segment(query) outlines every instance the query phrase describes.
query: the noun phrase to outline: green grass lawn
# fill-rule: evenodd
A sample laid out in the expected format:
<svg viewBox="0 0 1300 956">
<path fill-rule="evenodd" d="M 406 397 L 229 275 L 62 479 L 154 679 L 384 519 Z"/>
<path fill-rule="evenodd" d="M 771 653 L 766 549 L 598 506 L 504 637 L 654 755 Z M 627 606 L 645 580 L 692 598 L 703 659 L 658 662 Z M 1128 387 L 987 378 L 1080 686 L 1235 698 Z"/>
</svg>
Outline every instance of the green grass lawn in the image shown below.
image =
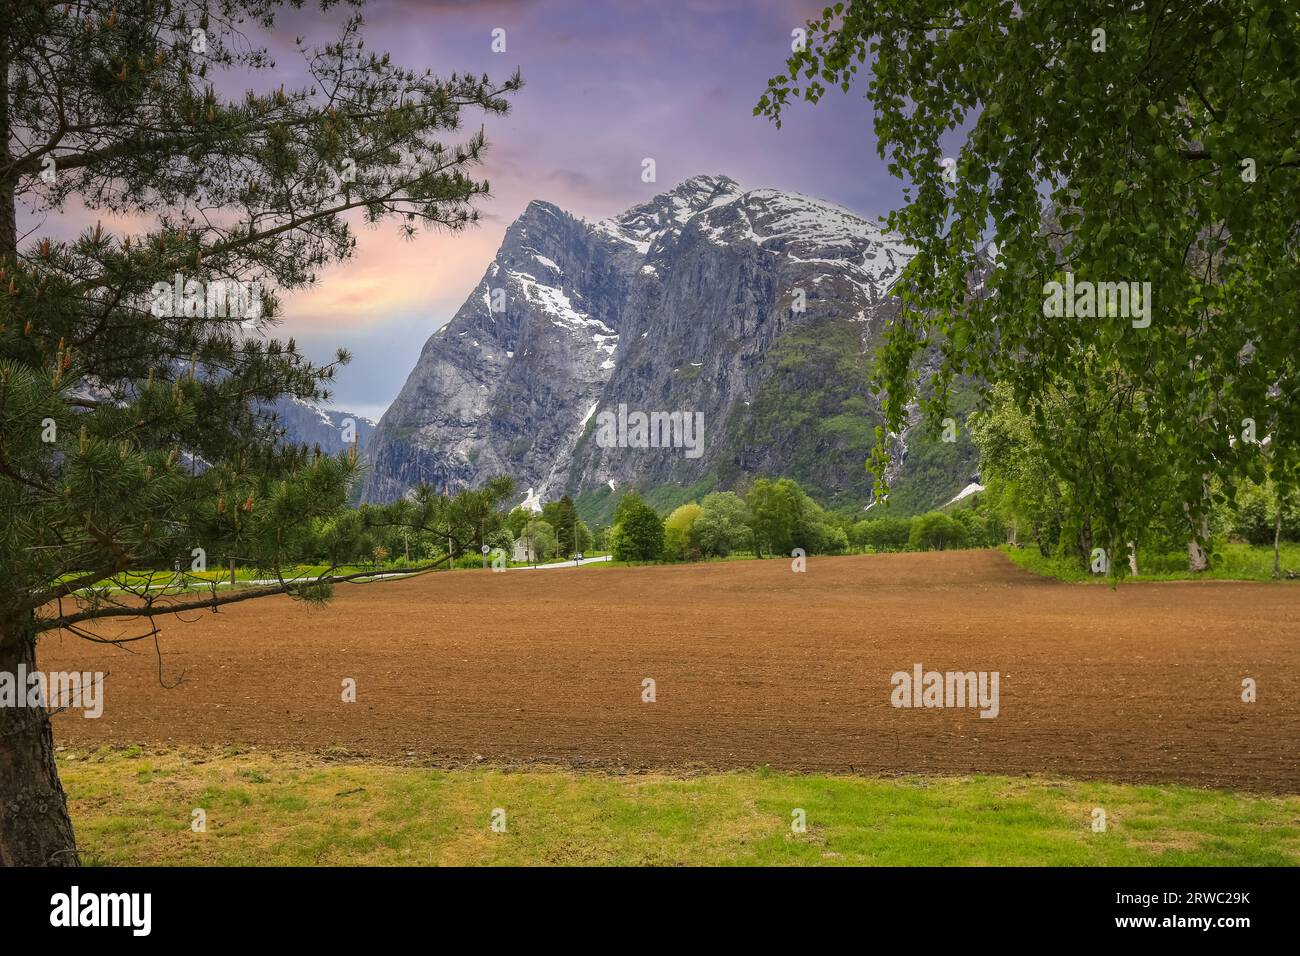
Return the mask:
<svg viewBox="0 0 1300 956">
<path fill-rule="evenodd" d="M 1227 543 L 1219 546 L 1211 555 L 1211 567 L 1205 573 L 1193 574 L 1187 571 L 1187 552 L 1155 555 L 1139 553 L 1139 576 L 1132 580 L 1239 580 L 1272 581 L 1273 548 L 1237 543 Z M 1109 583 L 1109 578 L 1084 571 L 1076 557 L 1043 557 L 1032 543 L 1020 548 L 1005 546 L 1001 548 L 1018 566 L 1039 574 L 1066 581 L 1079 582 Z M 1300 544 L 1283 542 L 1280 548 L 1280 563 L 1284 576 L 1287 569 L 1300 571 Z M 1300 581 L 1289 581 L 1283 576 L 1282 583 L 1296 584 Z"/>
<path fill-rule="evenodd" d="M 548 769 L 437 769 L 286 754 L 206 750 L 150 752 L 106 749 L 60 753 L 60 767 L 85 863 L 107 865 L 491 865 L 510 864 L 679 865 L 1300 865 L 1300 797 L 1259 796 L 1188 788 L 1000 777 L 882 779 L 781 774 L 764 770 L 695 776 L 609 774 Z M 1092 813 L 1097 806 L 1107 812 L 1106 832 L 1092 832 Z M 206 810 L 206 833 L 191 831 L 193 809 Z M 807 832 L 792 833 L 793 810 L 806 811 Z M 505 832 L 493 832 L 491 820 L 495 809 L 505 810 Z"/>
</svg>

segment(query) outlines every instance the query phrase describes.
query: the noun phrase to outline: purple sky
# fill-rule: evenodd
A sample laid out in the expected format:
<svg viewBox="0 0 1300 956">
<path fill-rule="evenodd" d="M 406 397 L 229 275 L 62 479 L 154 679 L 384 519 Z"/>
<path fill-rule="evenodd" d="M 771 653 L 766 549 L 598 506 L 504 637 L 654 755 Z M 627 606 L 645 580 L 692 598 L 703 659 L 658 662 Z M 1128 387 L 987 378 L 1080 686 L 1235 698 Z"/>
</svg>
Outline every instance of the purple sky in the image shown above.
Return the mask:
<svg viewBox="0 0 1300 956">
<path fill-rule="evenodd" d="M 532 199 L 545 199 L 590 220 L 614 215 L 699 173 L 725 173 L 747 188 L 776 187 L 828 199 L 877 219 L 901 202 L 901 190 L 876 155 L 870 107 L 860 92 L 829 94 L 816 108 L 800 104 L 787 113 L 782 130 L 751 113 L 770 76 L 783 71 L 793 30 L 822 8 L 824 0 L 482 0 L 369 0 L 364 9 L 366 46 L 409 68 L 484 73 L 503 80 L 519 67 L 526 83 L 506 118 L 465 115 L 468 131 L 485 124 L 490 146 L 481 174 L 491 181 L 493 195 L 481 204 L 481 225 L 459 234 L 422 233 L 413 241 L 401 240 L 393 223 L 359 228 L 357 256 L 323 272 L 315 288 L 285 297 L 281 337 L 292 335 L 310 357 L 327 361 L 339 345 L 352 350 L 355 360 L 337 376 L 334 406 L 376 418 L 397 394 L 428 336 L 455 314 L 492 259 L 506 229 Z M 333 39 L 351 7 L 322 12 L 317 9 L 285 10 L 270 43 L 277 71 L 255 77 L 228 76 L 220 84 L 236 96 L 242 89 L 308 85 L 295 36 L 317 46 Z M 58 232 L 100 217 L 72 209 L 48 224 Z M 656 160 L 657 182 L 641 182 L 642 158 Z M 506 30 L 506 52 L 491 52 L 492 30 Z"/>
</svg>

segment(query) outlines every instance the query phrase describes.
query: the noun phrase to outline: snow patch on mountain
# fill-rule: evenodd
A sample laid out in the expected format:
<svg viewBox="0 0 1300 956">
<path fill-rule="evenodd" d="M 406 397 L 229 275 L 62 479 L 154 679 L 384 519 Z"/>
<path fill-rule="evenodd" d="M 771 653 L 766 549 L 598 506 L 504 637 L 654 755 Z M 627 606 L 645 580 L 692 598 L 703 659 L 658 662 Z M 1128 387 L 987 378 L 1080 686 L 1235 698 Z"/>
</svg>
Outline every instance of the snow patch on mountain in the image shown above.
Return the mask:
<svg viewBox="0 0 1300 956">
<path fill-rule="evenodd" d="M 976 482 L 972 482 L 967 485 L 945 504 L 950 505 L 956 503 L 974 494 L 981 492 L 985 490 L 985 486 Z"/>
</svg>

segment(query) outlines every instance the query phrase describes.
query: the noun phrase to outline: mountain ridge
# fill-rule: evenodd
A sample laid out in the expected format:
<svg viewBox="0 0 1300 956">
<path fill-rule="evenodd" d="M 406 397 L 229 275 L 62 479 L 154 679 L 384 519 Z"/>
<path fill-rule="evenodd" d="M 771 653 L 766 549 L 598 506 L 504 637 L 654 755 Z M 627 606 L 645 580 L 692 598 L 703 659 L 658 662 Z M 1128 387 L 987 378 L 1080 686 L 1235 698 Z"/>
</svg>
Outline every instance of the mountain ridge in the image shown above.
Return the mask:
<svg viewBox="0 0 1300 956">
<path fill-rule="evenodd" d="M 832 504 L 868 504 L 872 493 L 863 463 L 881 416 L 868 388 L 872 352 L 899 303 L 889 293 L 913 254 L 903 241 L 872 220 L 820 199 L 772 189 L 745 189 L 728 176 L 701 174 L 615 216 L 587 222 L 542 199 L 532 201 L 508 229 L 492 263 L 453 319 L 430 336 L 398 397 L 382 417 L 372 440 L 363 500 L 391 501 L 422 481 L 453 490 L 478 484 L 493 474 L 512 474 L 536 502 L 572 492 L 589 513 L 607 510 L 601 501 L 622 489 L 675 485 L 692 491 L 737 486 L 760 474 L 791 474 Z M 597 438 L 598 413 L 622 406 L 650 413 L 703 415 L 705 438 L 700 456 L 689 459 L 673 448 L 605 447 Z M 929 497 L 944 501 L 969 482 L 969 446 L 949 464 L 952 475 Z"/>
</svg>

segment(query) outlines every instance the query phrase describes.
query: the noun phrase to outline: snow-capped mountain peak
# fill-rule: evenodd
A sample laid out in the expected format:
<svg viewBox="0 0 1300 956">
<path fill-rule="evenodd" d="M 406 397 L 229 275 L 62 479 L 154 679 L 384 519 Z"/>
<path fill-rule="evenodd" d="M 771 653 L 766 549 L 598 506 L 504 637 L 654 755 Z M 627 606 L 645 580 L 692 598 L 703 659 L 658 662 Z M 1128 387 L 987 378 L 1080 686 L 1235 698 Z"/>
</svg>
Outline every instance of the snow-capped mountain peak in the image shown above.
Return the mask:
<svg viewBox="0 0 1300 956">
<path fill-rule="evenodd" d="M 866 372 L 858 368 L 898 305 L 889 292 L 914 252 L 876 222 L 827 201 L 773 189 L 746 189 L 728 176 L 701 174 L 615 216 L 589 223 L 546 202 L 533 201 L 510 227 L 484 277 L 449 324 L 430 338 L 400 395 L 381 420 L 373 445 L 365 499 L 390 501 L 421 481 L 454 488 L 478 485 L 494 474 L 509 474 L 539 502 L 561 495 L 697 481 L 722 475 L 790 474 L 789 455 L 814 464 L 817 473 L 792 476 L 861 498 L 870 497 L 862 450 L 847 438 L 871 431 L 849 420 L 876 415 L 865 395 Z M 601 447 L 594 437 L 601 411 L 636 410 L 701 414 L 705 435 L 700 455 L 690 458 L 659 447 Z M 764 384 L 792 373 L 789 358 L 769 362 L 769 351 L 792 338 L 827 342 L 839 357 L 811 357 L 791 385 L 830 396 L 826 415 L 840 430 L 780 432 Z M 795 454 L 802 441 L 817 445 Z"/>
</svg>

